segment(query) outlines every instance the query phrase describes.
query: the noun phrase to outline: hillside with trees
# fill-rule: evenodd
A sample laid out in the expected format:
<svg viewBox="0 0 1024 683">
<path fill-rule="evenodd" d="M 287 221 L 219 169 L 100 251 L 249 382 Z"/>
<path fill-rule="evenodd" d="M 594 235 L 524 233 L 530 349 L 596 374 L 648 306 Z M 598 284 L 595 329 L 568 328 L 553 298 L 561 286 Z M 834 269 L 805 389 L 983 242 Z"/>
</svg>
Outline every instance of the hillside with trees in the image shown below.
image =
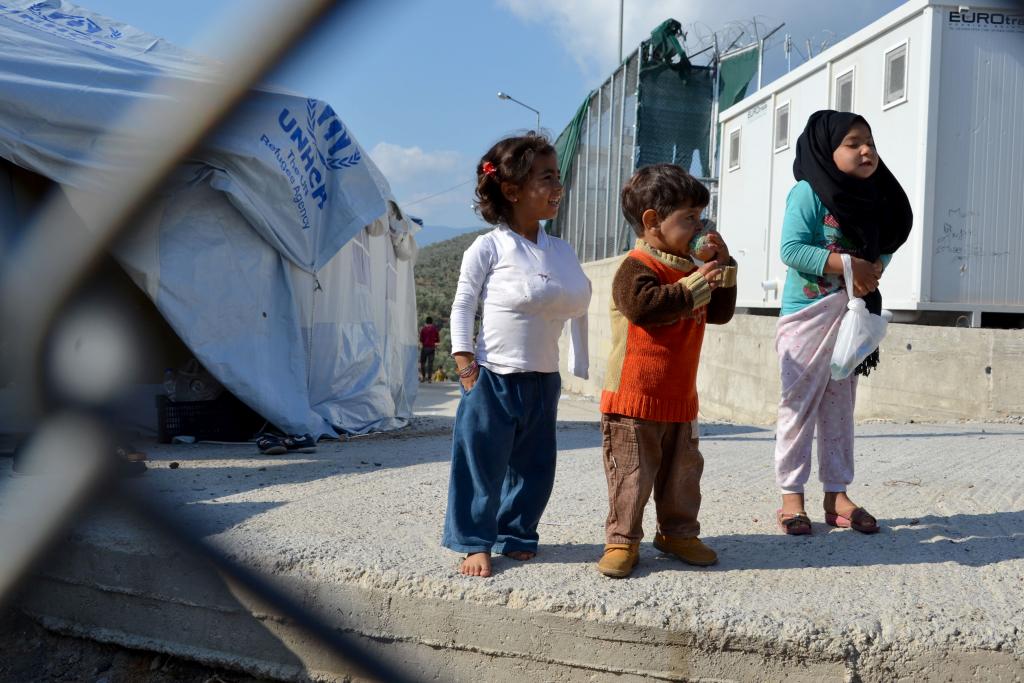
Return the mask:
<svg viewBox="0 0 1024 683">
<path fill-rule="evenodd" d="M 442 367 L 450 379 L 455 378 L 453 361 L 450 357 L 451 349 L 449 322 L 451 308 L 458 281 L 462 255 L 477 237 L 489 229 L 484 229 L 423 247 L 419 252 L 415 268 L 415 275 L 418 327 L 422 326 L 426 317 L 430 316 L 439 327 L 441 340 L 435 358 L 435 368 Z"/>
</svg>

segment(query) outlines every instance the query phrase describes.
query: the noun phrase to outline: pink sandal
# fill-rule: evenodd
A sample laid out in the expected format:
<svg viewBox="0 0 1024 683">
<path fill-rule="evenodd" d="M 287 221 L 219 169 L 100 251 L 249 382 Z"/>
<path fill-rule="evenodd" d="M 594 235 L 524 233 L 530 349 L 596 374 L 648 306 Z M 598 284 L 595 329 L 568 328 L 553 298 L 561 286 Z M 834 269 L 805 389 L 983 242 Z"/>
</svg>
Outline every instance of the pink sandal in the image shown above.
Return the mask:
<svg viewBox="0 0 1024 683">
<path fill-rule="evenodd" d="M 857 507 L 848 518 L 837 513 L 825 512 L 825 520 L 828 525 L 841 528 L 851 528 L 859 532 L 867 534 L 877 533 L 880 529 L 876 519 L 862 507 Z"/>
</svg>

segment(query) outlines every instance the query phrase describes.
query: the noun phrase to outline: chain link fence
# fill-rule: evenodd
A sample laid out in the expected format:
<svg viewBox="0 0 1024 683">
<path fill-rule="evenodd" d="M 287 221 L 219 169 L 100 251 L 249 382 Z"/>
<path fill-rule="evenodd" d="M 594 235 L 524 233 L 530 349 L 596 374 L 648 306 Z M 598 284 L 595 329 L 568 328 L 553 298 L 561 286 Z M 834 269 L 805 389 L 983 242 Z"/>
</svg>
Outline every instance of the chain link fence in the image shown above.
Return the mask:
<svg viewBox="0 0 1024 683">
<path fill-rule="evenodd" d="M 161 183 L 213 129 L 230 121 L 230 113 L 252 86 L 284 57 L 290 48 L 330 14 L 349 11 L 349 3 L 326 0 L 294 0 L 288 3 L 269 3 L 258 12 L 248 5 L 232 25 L 230 51 L 204 80 L 166 82 L 155 78 L 150 100 L 120 116 L 95 143 L 95 157 L 79 160 L 80 172 L 87 175 L 92 169 L 129 168 L 104 182 L 105 191 L 77 198 L 74 208 L 55 194 L 35 214 L 34 222 L 0 252 L 0 312 L 3 376 L 19 395 L 6 421 L 26 426 L 18 461 L 33 474 L 31 490 L 10 479 L 0 493 L 0 609 L 12 606 L 20 590 L 72 524 L 101 502 L 119 502 L 174 540 L 177 545 L 204 561 L 313 638 L 326 650 L 350 664 L 353 675 L 384 681 L 413 680 L 393 663 L 372 655 L 336 624 L 328 624 L 266 576 L 228 557 L 166 506 L 118 484 L 110 399 L 118 390 L 118 376 L 99 377 L 99 386 L 107 389 L 86 395 L 68 388 L 74 382 L 54 363 L 52 350 L 62 321 L 101 255 L 139 218 Z M 128 348 L 136 341 L 116 324 L 108 328 L 112 344 Z M 101 302 L 91 310 L 98 319 L 115 312 Z M 68 230 L 85 224 L 89 230 Z"/>
<path fill-rule="evenodd" d="M 717 212 L 718 181 L 714 175 L 712 125 L 715 107 L 713 94 L 717 84 L 714 66 L 698 66 L 685 62 L 671 63 L 653 55 L 651 44 L 647 41 L 625 59 L 600 87 L 591 93 L 570 125 L 561 133 L 555 144 L 560 156 L 565 191 L 559 214 L 547 228 L 570 243 L 583 263 L 623 254 L 631 249 L 636 237 L 621 211 L 621 188 L 638 168 L 657 163 L 676 163 L 695 176 L 709 188 L 712 197 L 705 216 L 713 221 Z M 742 81 L 743 88 L 750 76 L 745 72 L 731 80 Z"/>
</svg>

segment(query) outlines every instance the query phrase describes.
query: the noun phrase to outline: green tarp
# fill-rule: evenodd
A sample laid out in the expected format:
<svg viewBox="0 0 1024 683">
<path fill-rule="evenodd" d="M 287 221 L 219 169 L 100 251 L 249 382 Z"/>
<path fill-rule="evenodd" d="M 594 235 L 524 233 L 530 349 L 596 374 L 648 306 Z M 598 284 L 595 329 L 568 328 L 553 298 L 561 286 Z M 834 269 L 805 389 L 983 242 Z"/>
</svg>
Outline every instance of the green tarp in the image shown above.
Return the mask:
<svg viewBox="0 0 1024 683">
<path fill-rule="evenodd" d="M 561 182 L 564 187 L 569 187 L 573 168 L 575 164 L 581 129 L 589 108 L 590 103 L 595 91 L 591 91 L 584 100 L 572 119 L 557 139 L 554 144 L 558 160 Z M 547 220 L 544 229 L 550 234 L 560 236 L 556 220 Z"/>
<path fill-rule="evenodd" d="M 744 98 L 748 87 L 751 81 L 757 73 L 759 61 L 759 49 L 755 47 L 723 57 L 720 64 L 719 83 L 719 111 L 724 111 Z"/>
<path fill-rule="evenodd" d="M 690 63 L 684 50 L 677 37 L 682 33 L 681 24 L 673 19 L 668 19 L 653 30 L 649 41 L 652 61 L 672 62 L 674 56 L 679 58 L 679 64 L 688 68 Z"/>
<path fill-rule="evenodd" d="M 595 91 L 591 91 L 580 106 L 573 118 L 554 143 L 558 159 L 562 185 L 568 185 L 570 181 L 572 168 L 579 142 L 580 132 L 588 110 L 590 101 Z"/>
</svg>

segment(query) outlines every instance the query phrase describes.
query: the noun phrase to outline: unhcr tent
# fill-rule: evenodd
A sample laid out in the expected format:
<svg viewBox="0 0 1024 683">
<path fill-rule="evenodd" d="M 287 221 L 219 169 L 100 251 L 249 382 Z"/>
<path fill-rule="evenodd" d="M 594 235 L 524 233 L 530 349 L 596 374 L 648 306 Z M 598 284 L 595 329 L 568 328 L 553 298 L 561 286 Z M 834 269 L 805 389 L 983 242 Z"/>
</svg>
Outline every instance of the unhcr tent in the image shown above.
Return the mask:
<svg viewBox="0 0 1024 683">
<path fill-rule="evenodd" d="M 329 104 L 265 87 L 254 89 L 233 115 L 169 180 L 147 216 L 113 251 L 116 258 L 201 363 L 222 384 L 271 423 L 288 432 L 326 435 L 400 427 L 409 419 L 417 381 L 412 226 L 393 201 L 385 179 Z M 105 178 L 117 169 L 94 164 L 90 149 L 99 135 L 129 107 L 155 97 L 152 83 L 204 79 L 204 61 L 153 36 L 59 0 L 5 0 L 0 6 L 0 158 L 58 183 L 72 206 L 82 193 L 103 193 Z M 0 217 L 8 228 L 16 213 L 0 191 Z M 0 167 L 0 188 L 7 182 Z"/>
</svg>

